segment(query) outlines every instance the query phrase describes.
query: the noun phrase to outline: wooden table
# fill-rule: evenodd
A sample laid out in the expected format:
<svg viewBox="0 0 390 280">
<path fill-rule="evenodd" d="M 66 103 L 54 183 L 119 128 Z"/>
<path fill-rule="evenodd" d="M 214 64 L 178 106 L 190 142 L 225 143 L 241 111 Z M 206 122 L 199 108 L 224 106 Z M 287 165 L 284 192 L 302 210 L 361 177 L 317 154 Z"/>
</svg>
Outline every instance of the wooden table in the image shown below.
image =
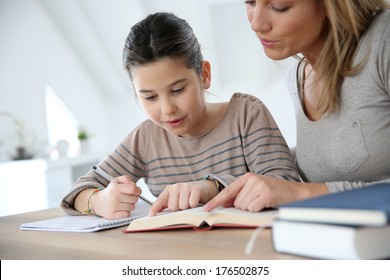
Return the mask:
<svg viewBox="0 0 390 280">
<path fill-rule="evenodd" d="M 35 231 L 19 231 L 19 224 L 58 217 L 65 215 L 61 209 L 55 208 L 46 210 L 9 216 L 0 217 L 0 259 L 4 260 L 57 259 L 71 260 L 86 259 L 114 259 L 118 260 L 129 259 L 160 259 L 197 260 L 208 259 L 212 260 L 221 259 L 265 259 L 269 260 L 282 259 L 303 259 L 299 257 L 276 253 L 273 249 L 269 229 L 262 231 L 257 238 L 251 255 L 246 255 L 244 249 L 253 231 L 249 229 L 215 229 L 207 231 L 181 230 L 140 233 L 122 233 L 124 227 L 91 233 L 51 232 Z"/>
</svg>

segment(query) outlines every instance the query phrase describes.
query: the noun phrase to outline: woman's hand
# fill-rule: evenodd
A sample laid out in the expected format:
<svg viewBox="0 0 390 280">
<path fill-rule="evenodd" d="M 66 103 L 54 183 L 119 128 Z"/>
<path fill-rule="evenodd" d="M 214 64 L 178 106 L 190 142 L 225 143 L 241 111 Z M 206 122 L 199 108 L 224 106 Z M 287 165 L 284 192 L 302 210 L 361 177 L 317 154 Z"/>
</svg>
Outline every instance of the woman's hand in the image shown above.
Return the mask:
<svg viewBox="0 0 390 280">
<path fill-rule="evenodd" d="M 149 212 L 149 216 L 153 216 L 167 208 L 170 210 L 174 211 L 197 207 L 201 203 L 205 203 L 208 201 L 218 193 L 218 190 L 214 182 L 209 180 L 202 180 L 193 182 L 177 183 L 172 185 L 168 185 L 153 204 Z"/>
<path fill-rule="evenodd" d="M 278 205 L 290 202 L 307 198 L 313 196 L 327 193 L 326 185 L 321 183 L 317 184 L 313 183 L 301 183 L 279 179 L 274 177 L 254 174 L 252 173 L 246 173 L 222 191 L 205 205 L 203 209 L 207 211 L 210 211 L 218 206 L 229 207 L 233 206 L 240 209 L 255 212 L 259 211 L 265 208 L 277 207 Z"/>
</svg>

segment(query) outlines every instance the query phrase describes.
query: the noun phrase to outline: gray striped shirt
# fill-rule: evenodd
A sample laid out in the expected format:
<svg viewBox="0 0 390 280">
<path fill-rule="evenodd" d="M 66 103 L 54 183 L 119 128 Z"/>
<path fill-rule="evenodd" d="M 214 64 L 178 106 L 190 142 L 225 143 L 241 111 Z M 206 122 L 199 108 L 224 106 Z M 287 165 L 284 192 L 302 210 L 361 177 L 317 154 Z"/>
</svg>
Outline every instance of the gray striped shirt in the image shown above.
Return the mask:
<svg viewBox="0 0 390 280">
<path fill-rule="evenodd" d="M 106 157 L 99 165 L 104 170 L 113 176 L 129 175 L 135 183 L 142 177 L 153 195 L 158 196 L 164 189 L 166 185 L 182 182 L 196 181 L 204 176 L 209 175 L 217 179 L 222 185 L 227 186 L 240 176 L 249 172 L 297 181 L 299 177 L 289 149 L 271 114 L 263 103 L 254 96 L 236 93 L 230 100 L 227 111 L 219 123 L 210 131 L 199 137 L 182 138 L 172 134 L 148 120 L 143 122 L 124 139 L 113 152 Z M 79 192 L 86 188 L 104 187 L 109 183 L 94 172 L 90 171 L 74 183 L 72 191 L 66 195 L 61 204 L 68 213 L 72 213 L 74 198 Z"/>
</svg>

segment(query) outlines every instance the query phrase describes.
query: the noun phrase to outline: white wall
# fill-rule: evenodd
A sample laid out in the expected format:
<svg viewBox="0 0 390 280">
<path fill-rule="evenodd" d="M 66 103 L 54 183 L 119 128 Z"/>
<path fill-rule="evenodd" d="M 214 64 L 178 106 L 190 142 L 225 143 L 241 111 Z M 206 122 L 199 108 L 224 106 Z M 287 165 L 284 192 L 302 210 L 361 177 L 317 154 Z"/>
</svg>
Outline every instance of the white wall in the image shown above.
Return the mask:
<svg viewBox="0 0 390 280">
<path fill-rule="evenodd" d="M 49 84 L 72 110 L 83 126 L 87 127 L 93 133 L 92 150 L 111 150 L 123 136 L 146 117 L 134 100 L 130 82 L 128 82 L 128 95 L 107 94 L 107 90 L 92 74 L 94 65 L 87 67 L 76 50 L 77 42 L 69 43 L 59 25 L 52 21 L 58 19 L 48 8 L 48 3 L 66 5 L 78 1 L 14 0 L 0 0 L 0 110 L 10 111 L 26 122 L 27 126 L 38 135 L 40 141 L 46 141 L 47 135 L 43 85 Z M 250 29 L 246 17 L 244 7 L 241 1 L 177 1 L 133 0 L 127 3 L 138 3 L 137 8 L 138 13 L 144 8 L 148 13 L 163 7 L 188 19 L 203 47 L 205 58 L 211 61 L 213 74 L 211 92 L 219 96 L 221 100 L 227 100 L 236 91 L 251 93 L 261 98 L 269 107 L 290 145 L 295 145 L 295 129 L 293 113 L 290 97 L 285 94 L 285 69 L 276 67 L 264 54 L 258 41 Z M 8 133 L 6 120 L 0 118 L 0 140 L 4 139 Z M 242 12 L 238 18 L 229 18 L 229 14 L 238 9 Z M 85 4 L 104 3 L 101 1 L 84 1 L 79 2 Z M 92 50 L 98 46 L 91 44 L 83 47 Z M 190 10 L 183 2 L 192 3 Z M 97 59 L 95 63 L 98 68 L 101 61 Z M 120 64 L 112 66 L 122 70 Z M 105 16 L 115 17 L 114 13 Z M 140 20 L 132 17 L 130 21 Z M 89 6 L 83 6 L 87 11 Z M 241 39 L 237 40 L 238 33 Z"/>
<path fill-rule="evenodd" d="M 263 100 L 274 116 L 290 146 L 295 145 L 295 119 L 290 96 L 286 95 L 285 77 L 289 61 L 280 68 L 266 57 L 256 37 L 250 29 L 246 17 L 243 1 L 231 0 L 22 0 L 0 0 L 0 111 L 4 110 L 12 113 L 26 123 L 28 130 L 34 132 L 41 144 L 47 141 L 47 130 L 43 87 L 47 84 L 51 86 L 85 127 L 93 134 L 91 142 L 94 154 L 100 156 L 113 149 L 124 136 L 146 117 L 135 100 L 130 82 L 122 68 L 121 58 L 124 41 L 131 26 L 147 14 L 157 11 L 170 11 L 188 20 L 202 46 L 204 57 L 212 63 L 212 83 L 210 92 L 218 98 L 211 97 L 210 101 L 228 101 L 234 92 L 243 92 L 252 94 Z M 25 186 L 34 191 L 35 199 L 32 205 L 23 205 L 25 211 L 33 211 L 46 204 L 43 179 L 30 181 L 28 170 L 20 172 L 25 181 L 19 180 L 23 187 L 15 185 L 5 174 L 10 175 L 7 167 L 17 163 L 22 166 L 23 162 L 4 162 L 0 182 L 0 186 L 3 202 L 7 201 L 9 205 L 0 205 L 0 213 L 9 214 L 10 208 L 18 206 L 13 202 L 17 197 L 17 192 Z M 46 183 L 57 190 L 65 189 L 68 181 L 57 174 L 46 174 Z M 0 143 L 8 141 L 12 128 L 10 121 L 0 116 Z M 58 198 L 53 202 L 58 204 Z"/>
<path fill-rule="evenodd" d="M 46 121 L 43 86 L 48 83 L 72 110 L 82 125 L 88 127 L 93 134 L 92 143 L 94 149 L 106 148 L 109 142 L 107 103 L 116 104 L 102 95 L 100 91 L 70 48 L 60 35 L 39 2 L 28 0 L 2 0 L 0 4 L 0 36 L 1 40 L 0 51 L 0 111 L 5 110 L 13 113 L 25 122 L 30 129 L 35 132 L 41 141 L 47 140 Z M 0 124 L 4 124 L 0 130 L 0 137 L 7 137 L 6 120 L 2 117 Z"/>
</svg>

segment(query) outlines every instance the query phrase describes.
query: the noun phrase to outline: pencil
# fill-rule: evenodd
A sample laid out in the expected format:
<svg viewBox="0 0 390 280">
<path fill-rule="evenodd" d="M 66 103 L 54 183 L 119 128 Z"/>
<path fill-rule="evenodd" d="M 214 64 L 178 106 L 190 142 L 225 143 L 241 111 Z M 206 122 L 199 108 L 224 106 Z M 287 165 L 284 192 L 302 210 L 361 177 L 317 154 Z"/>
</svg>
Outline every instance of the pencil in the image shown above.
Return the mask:
<svg viewBox="0 0 390 280">
<path fill-rule="evenodd" d="M 110 181 L 110 182 L 114 180 L 115 178 L 106 172 L 98 166 L 95 166 L 94 164 L 93 169 L 96 173 L 100 175 L 104 178 Z M 145 202 L 150 205 L 153 205 L 153 203 L 149 200 L 141 195 L 138 197 Z"/>
</svg>

